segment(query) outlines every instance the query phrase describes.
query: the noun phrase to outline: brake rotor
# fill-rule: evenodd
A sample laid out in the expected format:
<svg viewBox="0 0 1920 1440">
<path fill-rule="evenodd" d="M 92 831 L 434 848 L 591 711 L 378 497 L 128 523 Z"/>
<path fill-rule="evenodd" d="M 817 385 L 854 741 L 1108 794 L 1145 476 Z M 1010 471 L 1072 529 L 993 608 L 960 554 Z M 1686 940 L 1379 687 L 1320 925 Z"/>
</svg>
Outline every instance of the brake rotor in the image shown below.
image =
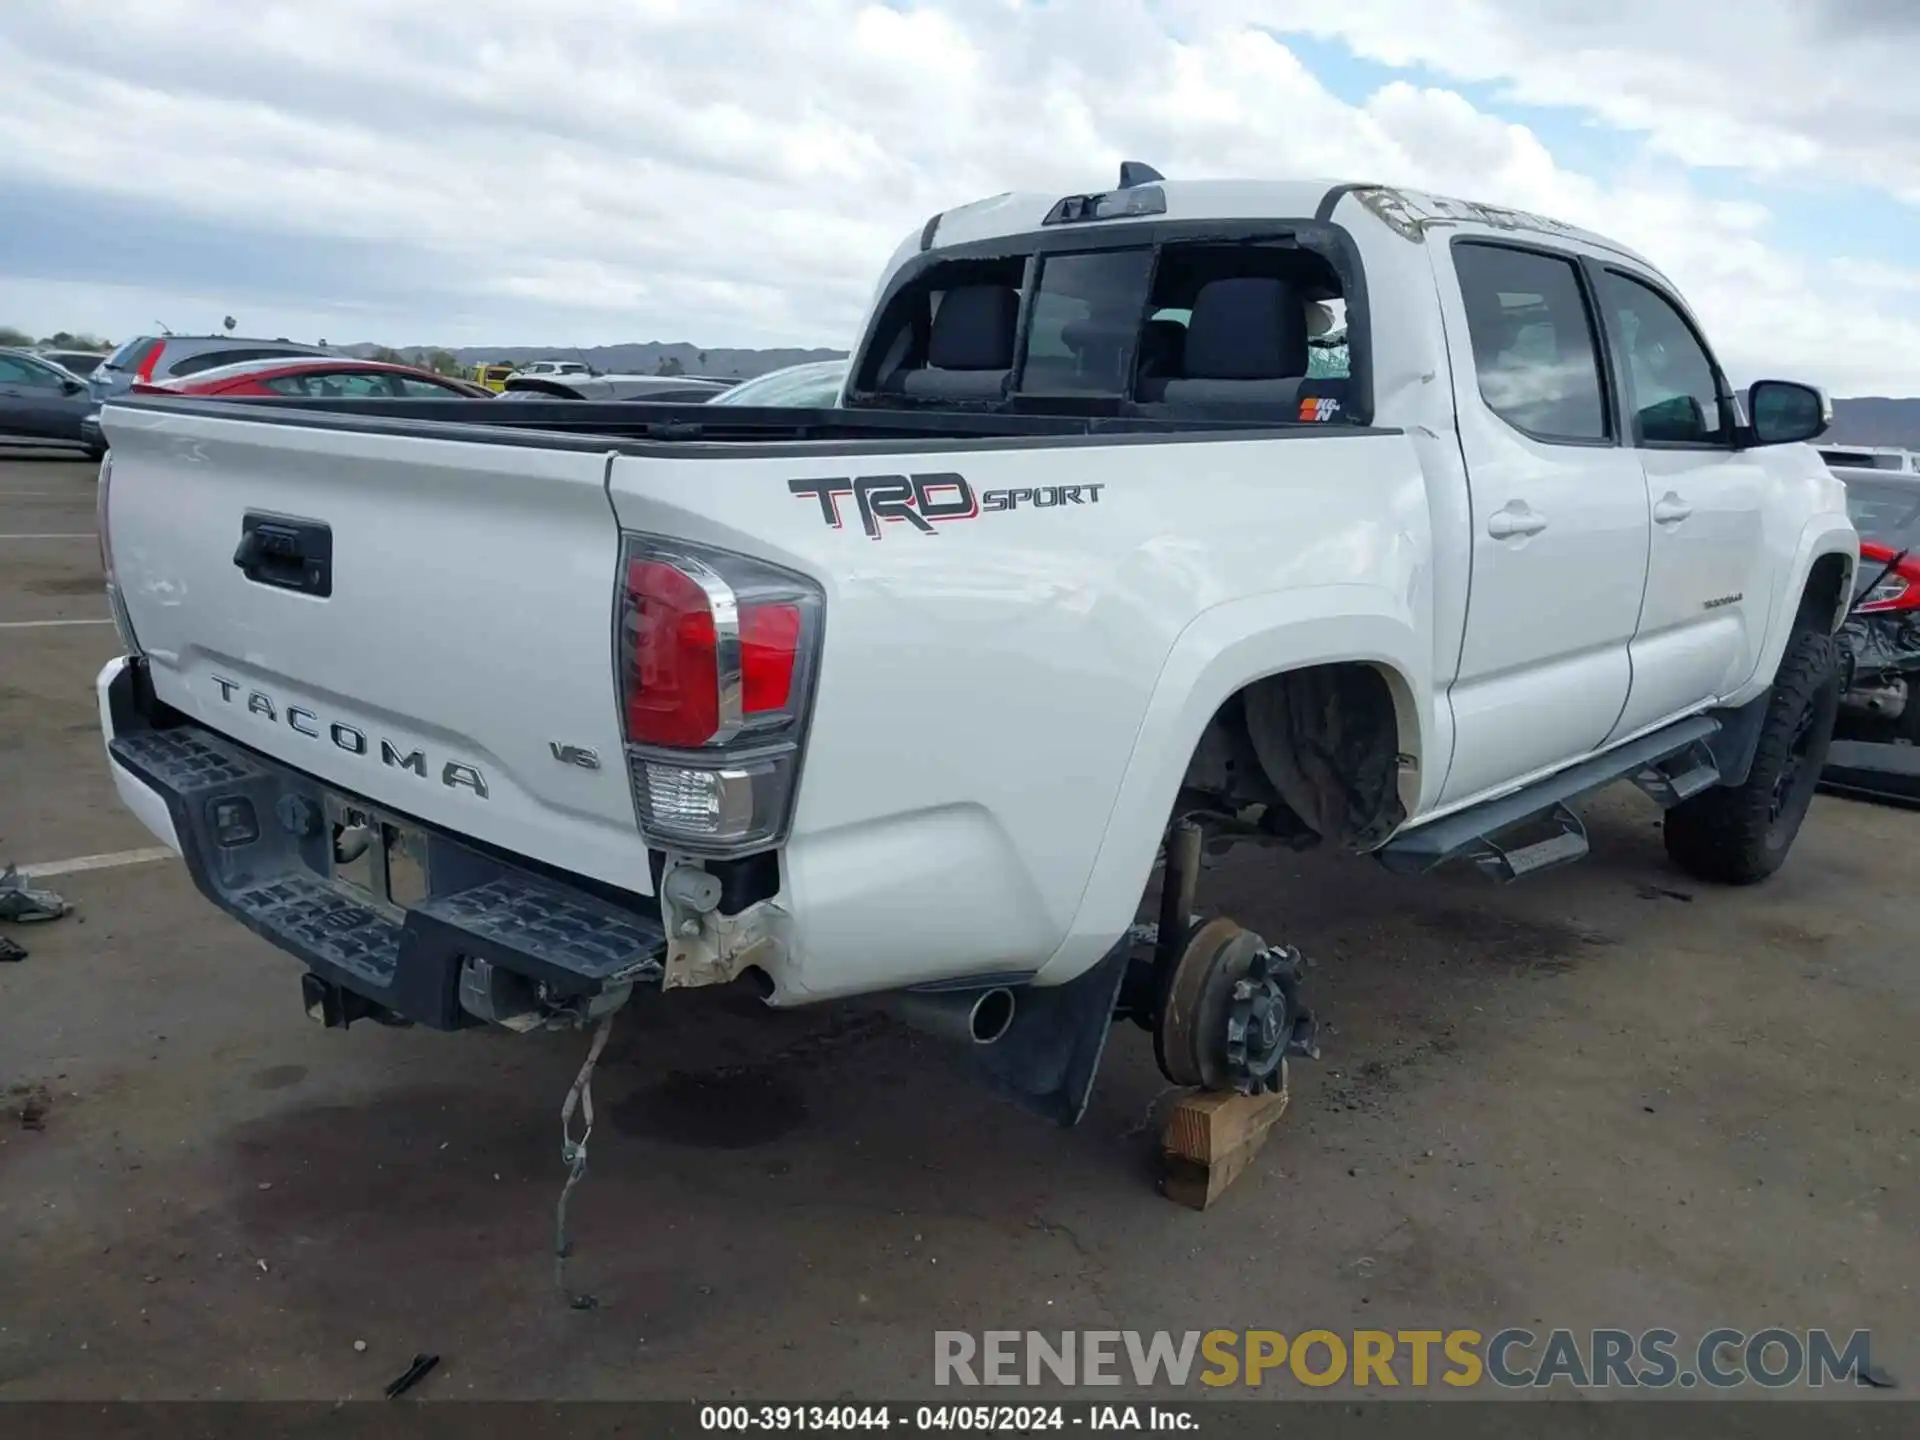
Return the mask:
<svg viewBox="0 0 1920 1440">
<path fill-rule="evenodd" d="M 1163 1073 L 1173 1084 L 1249 1094 L 1277 1091 L 1285 1082 L 1285 1058 L 1289 1051 L 1312 1053 L 1311 1022 L 1298 1002 L 1298 952 L 1268 946 L 1260 936 L 1224 918 L 1210 921 L 1195 932 L 1173 969 L 1164 992 L 1154 1033 L 1156 1056 Z"/>
</svg>

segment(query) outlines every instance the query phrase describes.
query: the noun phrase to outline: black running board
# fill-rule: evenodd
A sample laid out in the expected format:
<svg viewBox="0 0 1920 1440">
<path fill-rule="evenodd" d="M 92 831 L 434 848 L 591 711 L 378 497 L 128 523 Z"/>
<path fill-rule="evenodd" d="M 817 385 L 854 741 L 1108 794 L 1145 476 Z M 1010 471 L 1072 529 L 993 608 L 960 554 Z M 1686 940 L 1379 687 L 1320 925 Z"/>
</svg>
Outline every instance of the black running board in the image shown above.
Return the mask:
<svg viewBox="0 0 1920 1440">
<path fill-rule="evenodd" d="M 1384 866 L 1398 873 L 1424 873 L 1454 859 L 1467 859 L 1504 882 L 1576 861 L 1588 852 L 1585 829 L 1567 802 L 1626 778 L 1664 806 L 1671 806 L 1722 781 L 1713 743 L 1724 727 L 1718 718 L 1693 716 L 1537 781 L 1520 790 L 1405 832 L 1374 853 Z"/>
</svg>

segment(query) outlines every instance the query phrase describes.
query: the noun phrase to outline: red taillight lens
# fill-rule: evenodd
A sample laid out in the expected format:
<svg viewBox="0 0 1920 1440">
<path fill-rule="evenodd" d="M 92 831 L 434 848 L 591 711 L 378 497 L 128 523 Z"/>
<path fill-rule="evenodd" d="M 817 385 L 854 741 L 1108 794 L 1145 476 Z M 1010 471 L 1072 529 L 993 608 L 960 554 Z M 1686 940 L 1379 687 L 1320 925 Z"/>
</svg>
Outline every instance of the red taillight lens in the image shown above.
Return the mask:
<svg viewBox="0 0 1920 1440">
<path fill-rule="evenodd" d="M 789 705 L 803 622 L 798 605 L 772 603 L 742 605 L 740 617 L 742 684 L 742 708 L 747 716 L 785 711 Z"/>
<path fill-rule="evenodd" d="M 629 671 L 626 696 L 627 737 L 631 743 L 692 748 L 706 743 L 720 727 L 720 697 L 717 631 L 710 598 L 698 581 L 663 560 L 633 560 L 627 568 Z"/>
<path fill-rule="evenodd" d="M 1890 570 L 1886 568 L 1899 552 L 1879 542 L 1863 542 L 1860 547 L 1860 569 L 1864 580 L 1885 573 L 1855 606 L 1855 613 L 1874 614 L 1920 610 L 1920 556 L 1907 556 Z"/>
<path fill-rule="evenodd" d="M 650 843 L 711 855 L 740 854 L 780 842 L 790 819 L 807 706 L 820 644 L 823 595 L 808 577 L 729 552 L 637 535 L 626 538 L 622 567 L 619 663 L 625 737 L 637 819 Z"/>
</svg>

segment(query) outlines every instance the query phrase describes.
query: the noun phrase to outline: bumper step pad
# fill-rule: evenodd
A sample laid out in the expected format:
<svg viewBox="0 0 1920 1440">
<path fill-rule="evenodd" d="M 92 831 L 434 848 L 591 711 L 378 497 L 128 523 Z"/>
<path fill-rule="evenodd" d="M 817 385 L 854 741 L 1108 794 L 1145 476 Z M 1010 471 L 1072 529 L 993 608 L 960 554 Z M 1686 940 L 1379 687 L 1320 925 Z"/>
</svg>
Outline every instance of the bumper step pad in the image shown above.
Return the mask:
<svg viewBox="0 0 1920 1440">
<path fill-rule="evenodd" d="M 558 997 L 591 996 L 614 984 L 659 984 L 666 952 L 664 930 L 639 896 L 631 909 L 503 861 L 433 827 L 406 821 L 427 836 L 432 887 L 426 899 L 403 911 L 375 904 L 325 873 L 331 835 L 291 833 L 280 817 L 301 802 L 323 815 L 330 792 L 317 782 L 194 725 L 118 734 L 108 745 L 113 759 L 165 798 L 190 872 L 204 895 L 262 937 L 304 961 L 315 973 L 409 1020 L 443 1030 L 474 1023 L 459 1007 L 456 982 L 464 959 L 477 958 L 545 985 Z"/>
</svg>

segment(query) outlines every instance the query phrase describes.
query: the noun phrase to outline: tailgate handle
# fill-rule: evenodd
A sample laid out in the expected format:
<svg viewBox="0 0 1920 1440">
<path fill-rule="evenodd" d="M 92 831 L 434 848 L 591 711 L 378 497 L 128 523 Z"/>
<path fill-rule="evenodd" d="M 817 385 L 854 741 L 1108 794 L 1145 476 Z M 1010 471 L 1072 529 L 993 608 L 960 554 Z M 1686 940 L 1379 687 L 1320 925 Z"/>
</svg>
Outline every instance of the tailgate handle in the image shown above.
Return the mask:
<svg viewBox="0 0 1920 1440">
<path fill-rule="evenodd" d="M 249 581 L 324 598 L 331 596 L 332 535 L 327 523 L 248 513 L 243 517 L 242 536 L 232 559 Z"/>
</svg>

